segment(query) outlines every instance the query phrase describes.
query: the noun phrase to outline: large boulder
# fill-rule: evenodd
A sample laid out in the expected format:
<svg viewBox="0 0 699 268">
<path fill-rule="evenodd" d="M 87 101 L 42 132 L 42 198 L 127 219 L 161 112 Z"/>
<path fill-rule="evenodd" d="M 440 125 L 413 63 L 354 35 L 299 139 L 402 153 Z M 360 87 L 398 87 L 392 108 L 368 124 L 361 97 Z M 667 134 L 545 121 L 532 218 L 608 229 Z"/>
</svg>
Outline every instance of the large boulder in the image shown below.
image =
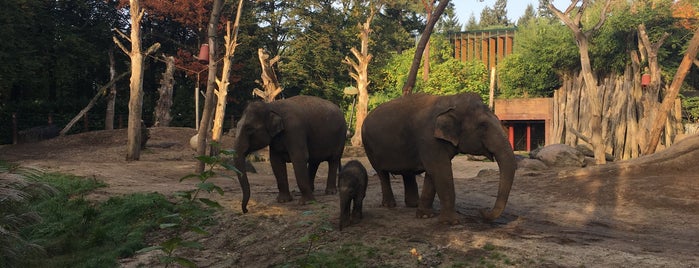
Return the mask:
<svg viewBox="0 0 699 268">
<path fill-rule="evenodd" d="M 540 160 L 550 167 L 585 167 L 585 156 L 578 150 L 570 146 L 562 144 L 552 144 L 536 150 L 530 153 L 530 158 Z"/>
</svg>

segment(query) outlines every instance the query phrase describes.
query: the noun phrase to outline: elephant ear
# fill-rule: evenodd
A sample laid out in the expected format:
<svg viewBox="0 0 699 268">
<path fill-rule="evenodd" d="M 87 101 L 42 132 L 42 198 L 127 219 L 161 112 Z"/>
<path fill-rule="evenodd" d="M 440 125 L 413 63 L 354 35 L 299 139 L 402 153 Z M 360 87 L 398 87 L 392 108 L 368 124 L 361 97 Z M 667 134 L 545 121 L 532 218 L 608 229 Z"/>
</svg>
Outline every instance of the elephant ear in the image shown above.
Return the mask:
<svg viewBox="0 0 699 268">
<path fill-rule="evenodd" d="M 454 109 L 453 107 L 437 115 L 435 122 L 434 137 L 444 140 L 449 142 L 455 146 L 458 146 L 459 140 L 459 128 L 457 119 L 453 113 Z"/>
<path fill-rule="evenodd" d="M 284 129 L 284 125 L 282 117 L 277 113 L 273 111 L 271 111 L 269 117 L 268 126 L 268 130 L 270 134 L 271 137 L 273 137 L 280 133 Z"/>
</svg>

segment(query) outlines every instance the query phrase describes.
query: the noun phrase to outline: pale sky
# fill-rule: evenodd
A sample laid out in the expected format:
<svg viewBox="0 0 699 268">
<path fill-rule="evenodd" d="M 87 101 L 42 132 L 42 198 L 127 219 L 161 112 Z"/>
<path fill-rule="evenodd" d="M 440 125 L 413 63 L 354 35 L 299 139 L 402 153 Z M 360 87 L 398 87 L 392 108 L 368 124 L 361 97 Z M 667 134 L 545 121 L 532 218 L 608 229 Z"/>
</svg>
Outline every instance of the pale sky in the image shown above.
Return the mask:
<svg viewBox="0 0 699 268">
<path fill-rule="evenodd" d="M 480 14 L 484 7 L 488 6 L 492 8 L 497 0 L 486 0 L 481 2 L 477 0 L 452 0 L 455 6 L 458 18 L 462 25 L 466 25 L 472 13 L 473 13 L 477 21 L 479 21 Z M 507 17 L 512 22 L 516 22 L 523 14 L 528 4 L 532 4 L 536 12 L 537 8 L 538 10 L 539 0 L 509 0 L 507 3 Z M 553 2 L 554 6 L 560 10 L 566 9 L 571 4 L 570 0 L 554 0 Z"/>
</svg>

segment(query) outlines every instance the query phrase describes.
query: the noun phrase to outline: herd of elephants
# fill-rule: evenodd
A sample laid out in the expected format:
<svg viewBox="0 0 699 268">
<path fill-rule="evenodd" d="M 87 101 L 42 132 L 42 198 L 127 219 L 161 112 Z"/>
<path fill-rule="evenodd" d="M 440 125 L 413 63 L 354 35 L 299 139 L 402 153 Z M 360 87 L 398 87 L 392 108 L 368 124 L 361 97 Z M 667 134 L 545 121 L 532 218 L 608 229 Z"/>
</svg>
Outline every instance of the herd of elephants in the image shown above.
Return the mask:
<svg viewBox="0 0 699 268">
<path fill-rule="evenodd" d="M 396 203 L 390 183 L 389 174 L 402 175 L 405 191 L 405 204 L 409 207 L 417 207 L 417 218 L 435 217 L 433 206 L 435 195 L 439 196 L 441 207 L 438 221 L 450 224 L 458 224 L 455 206 L 455 193 L 451 159 L 459 153 L 466 154 L 483 155 L 498 162 L 500 176 L 497 198 L 492 210 L 485 209 L 480 211 L 485 220 L 493 220 L 499 217 L 505 208 L 513 181 L 516 165 L 514 153 L 497 117 L 484 103 L 479 95 L 470 92 L 447 96 L 437 96 L 425 94 L 410 94 L 380 105 L 368 114 L 361 129 L 362 142 L 369 162 L 380 178 L 382 194 L 382 206 L 395 207 Z M 317 97 L 307 96 L 297 96 L 269 103 L 255 102 L 248 105 L 237 125 L 234 148 L 238 154 L 234 160 L 235 165 L 240 171 L 238 178 L 243 192 L 242 211 L 247 214 L 247 206 L 250 196 L 250 186 L 245 167 L 245 158 L 253 152 L 269 146 L 269 158 L 279 191 L 277 202 L 291 202 L 286 163 L 291 163 L 301 196 L 300 204 L 313 200 L 314 181 L 320 162 L 328 161 L 326 194 L 336 194 L 339 188 L 340 202 L 340 229 L 362 219 L 362 202 L 367 188 L 367 170 L 361 163 L 353 160 L 340 167 L 347 134 L 347 126 L 341 109 L 334 103 Z M 422 193 L 418 194 L 416 175 L 425 172 Z"/>
</svg>

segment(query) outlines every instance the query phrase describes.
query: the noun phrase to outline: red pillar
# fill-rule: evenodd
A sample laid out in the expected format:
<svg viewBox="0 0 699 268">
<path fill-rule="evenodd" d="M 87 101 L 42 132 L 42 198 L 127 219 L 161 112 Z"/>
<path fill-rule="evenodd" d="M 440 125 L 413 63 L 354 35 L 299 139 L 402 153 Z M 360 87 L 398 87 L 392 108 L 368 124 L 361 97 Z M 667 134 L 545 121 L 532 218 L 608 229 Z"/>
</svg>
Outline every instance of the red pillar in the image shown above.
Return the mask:
<svg viewBox="0 0 699 268">
<path fill-rule="evenodd" d="M 510 143 L 513 149 L 515 148 L 514 133 L 514 125 L 509 125 L 508 128 L 509 131 L 508 136 Z"/>
</svg>

